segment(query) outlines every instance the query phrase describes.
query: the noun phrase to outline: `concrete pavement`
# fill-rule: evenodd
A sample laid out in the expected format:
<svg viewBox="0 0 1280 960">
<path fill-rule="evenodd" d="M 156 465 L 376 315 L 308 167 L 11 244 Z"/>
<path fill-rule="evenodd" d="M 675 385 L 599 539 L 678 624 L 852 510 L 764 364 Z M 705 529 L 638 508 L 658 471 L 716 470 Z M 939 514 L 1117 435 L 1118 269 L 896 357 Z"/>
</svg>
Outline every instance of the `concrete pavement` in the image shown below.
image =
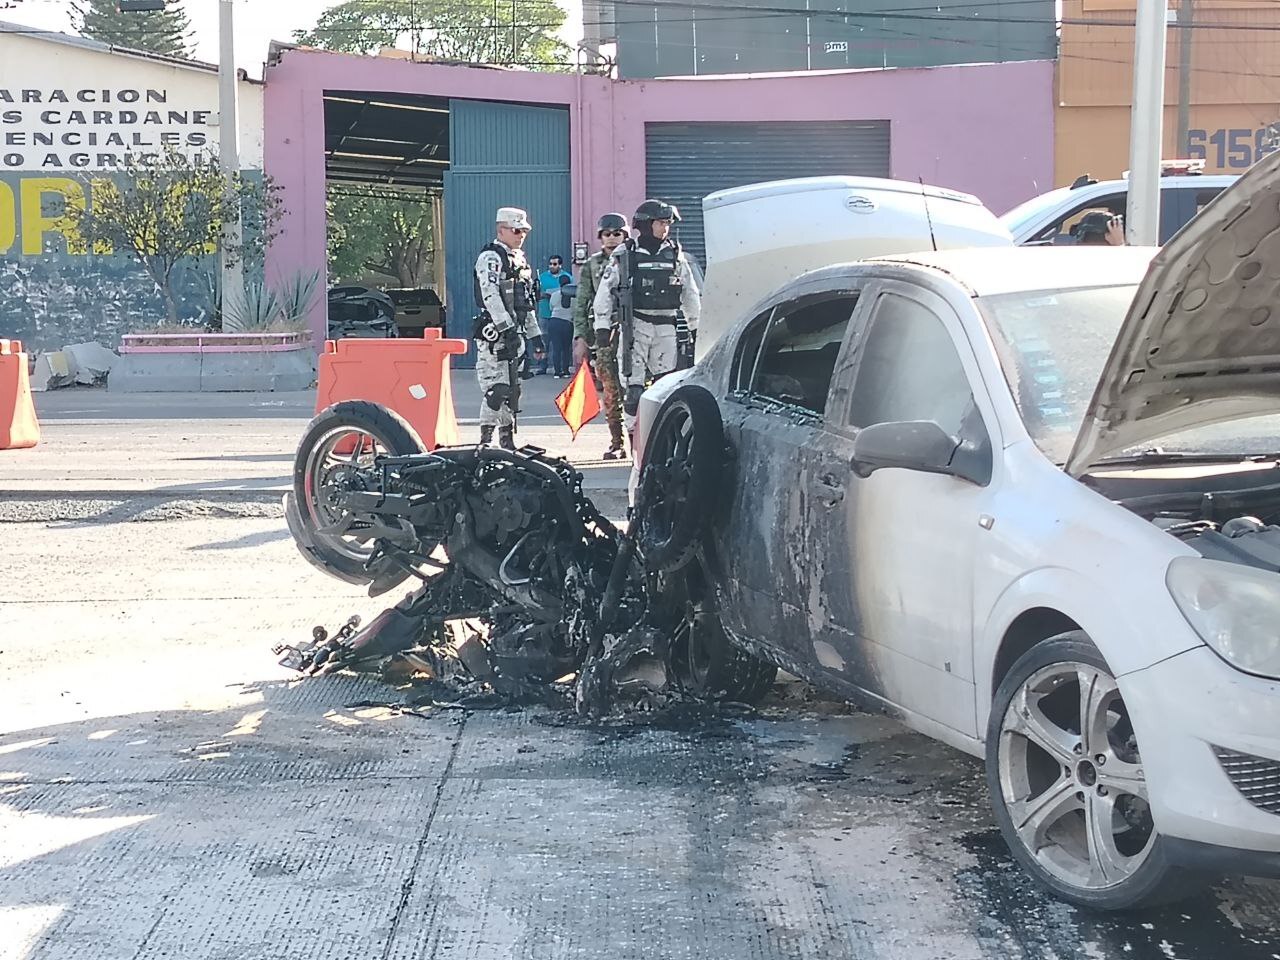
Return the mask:
<svg viewBox="0 0 1280 960">
<path fill-rule="evenodd" d="M 762 713 L 686 711 L 649 723 L 585 726 L 550 711 L 394 710 L 412 692 L 353 675 L 301 681 L 275 665 L 268 646 L 377 607 L 356 589 L 325 578 L 300 560 L 277 520 L 201 518 L 145 523 L 0 524 L 0 830 L 0 960 L 369 960 L 373 958 L 608 960 L 723 958 L 946 960 L 1273 960 L 1280 886 L 1236 879 L 1179 908 L 1120 918 L 1093 917 L 1045 898 L 1012 864 L 992 829 L 979 764 L 888 720 L 809 699 L 798 686 L 782 687 Z"/>
<path fill-rule="evenodd" d="M 275 664 L 270 647 L 381 609 L 360 590 L 324 577 L 299 558 L 278 513 L 296 442 L 312 410 L 312 395 L 119 395 L 72 389 L 37 398 L 46 440 L 34 450 L 0 452 L 0 859 L 0 960 L 360 960 L 400 958 L 559 960 L 705 958 L 952 960 L 1274 960 L 1280 953 L 1280 884 L 1230 879 L 1185 906 L 1120 918 L 1093 917 L 1047 898 L 1014 867 L 992 824 L 979 764 L 888 720 L 815 699 L 803 684 L 781 683 L 763 711 L 688 711 L 592 727 L 550 710 L 400 709 L 416 692 L 356 675 L 302 681 Z M 577 459 L 598 499 L 620 504 L 626 469 L 590 463 L 607 444 L 603 426 L 589 426 L 573 447 L 549 400 L 564 381 L 533 381 L 525 438 Z M 479 400 L 459 376 L 463 414 Z"/>
<path fill-rule="evenodd" d="M 240 394 L 113 394 L 101 388 L 70 388 L 35 395 L 43 442 L 31 450 L 0 452 L 0 510 L 5 501 L 27 504 L 58 503 L 63 512 L 74 509 L 70 501 L 92 499 L 109 505 L 136 496 L 241 502 L 275 502 L 291 484 L 292 462 L 297 443 L 314 410 L 315 392 Z M 584 473 L 586 485 L 614 517 L 624 515 L 627 467 L 600 460 L 609 440 L 603 417 L 584 428 L 574 442 L 552 400 L 568 382 L 539 376 L 527 382 L 519 439 L 572 459 Z M 479 391 L 471 371 L 460 371 L 454 377 L 455 405 L 464 442 L 478 438 Z"/>
</svg>

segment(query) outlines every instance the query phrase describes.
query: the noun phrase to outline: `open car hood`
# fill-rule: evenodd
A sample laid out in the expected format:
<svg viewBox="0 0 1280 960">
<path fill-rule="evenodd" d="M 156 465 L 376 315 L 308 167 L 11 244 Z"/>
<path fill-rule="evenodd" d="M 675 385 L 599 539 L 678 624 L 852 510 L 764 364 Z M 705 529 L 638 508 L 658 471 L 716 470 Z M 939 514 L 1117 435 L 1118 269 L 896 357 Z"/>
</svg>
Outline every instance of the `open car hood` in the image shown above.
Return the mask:
<svg viewBox="0 0 1280 960">
<path fill-rule="evenodd" d="M 1202 211 L 1154 257 L 1132 303 L 1103 372 L 1065 469 L 1077 477 L 1100 459 L 1192 427 L 1280 411 L 1280 151 L 1265 157 Z"/>
</svg>

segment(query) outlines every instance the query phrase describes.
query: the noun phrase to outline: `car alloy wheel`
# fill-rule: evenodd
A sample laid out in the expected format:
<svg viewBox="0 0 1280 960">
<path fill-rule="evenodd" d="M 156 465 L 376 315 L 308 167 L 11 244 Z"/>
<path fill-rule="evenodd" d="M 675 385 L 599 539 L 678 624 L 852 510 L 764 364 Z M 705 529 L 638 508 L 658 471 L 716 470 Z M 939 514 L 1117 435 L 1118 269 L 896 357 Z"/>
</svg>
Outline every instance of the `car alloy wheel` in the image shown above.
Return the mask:
<svg viewBox="0 0 1280 960">
<path fill-rule="evenodd" d="M 997 820 L 1007 843 L 1021 864 L 1063 899 L 1098 909 L 1126 909 L 1178 900 L 1202 886 L 1203 879 L 1168 862 L 1151 813 L 1149 792 L 1134 727 L 1117 683 L 1101 655 L 1084 634 L 1077 631 L 1047 640 L 1018 659 L 996 693 L 987 736 L 987 773 Z"/>
<path fill-rule="evenodd" d="M 1003 722 L 999 762 L 1002 793 L 1021 842 L 1047 871 L 1073 886 L 1091 889 L 1112 886 L 1132 876 L 1149 854 L 1155 834 L 1151 821 L 1146 785 L 1132 732 L 1115 680 L 1106 672 L 1088 664 L 1067 661 L 1043 668 L 1027 680 L 1007 710 Z"/>
</svg>

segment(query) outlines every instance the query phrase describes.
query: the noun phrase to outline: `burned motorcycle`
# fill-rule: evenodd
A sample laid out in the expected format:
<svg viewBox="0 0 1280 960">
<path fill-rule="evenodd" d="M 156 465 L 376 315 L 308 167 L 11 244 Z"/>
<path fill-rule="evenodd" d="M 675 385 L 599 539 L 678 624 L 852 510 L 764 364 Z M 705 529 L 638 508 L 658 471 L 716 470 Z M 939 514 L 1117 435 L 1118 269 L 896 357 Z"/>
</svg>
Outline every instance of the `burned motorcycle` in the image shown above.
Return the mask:
<svg viewBox="0 0 1280 960">
<path fill-rule="evenodd" d="M 514 451 L 483 447 L 455 447 L 426 452 L 412 428 L 394 413 L 374 403 L 347 400 L 325 410 L 309 425 L 296 456 L 293 493 L 285 498 L 289 527 L 302 554 L 322 571 L 380 595 L 412 578 L 417 588 L 362 629 L 353 619 L 332 637 L 318 627 L 311 642 L 279 648 L 284 663 L 308 673 L 323 673 L 399 655 L 429 675 L 472 679 L 513 700 L 569 679 L 579 711 L 600 713 L 619 697 L 648 699 L 687 692 L 704 695 L 707 656 L 725 645 L 694 564 L 681 563 L 679 570 L 646 570 L 635 532 L 625 534 L 601 515 L 583 492 L 582 476 L 572 465 L 533 446 Z"/>
</svg>

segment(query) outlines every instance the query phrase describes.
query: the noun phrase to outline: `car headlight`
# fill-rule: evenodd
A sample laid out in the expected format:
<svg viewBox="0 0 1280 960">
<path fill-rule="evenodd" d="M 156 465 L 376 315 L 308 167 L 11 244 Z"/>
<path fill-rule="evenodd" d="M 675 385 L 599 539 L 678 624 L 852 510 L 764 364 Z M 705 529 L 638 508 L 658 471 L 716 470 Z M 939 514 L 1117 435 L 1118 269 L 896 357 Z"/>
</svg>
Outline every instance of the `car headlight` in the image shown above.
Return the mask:
<svg viewBox="0 0 1280 960">
<path fill-rule="evenodd" d="M 1166 582 L 1174 601 L 1195 631 L 1217 654 L 1238 670 L 1280 680 L 1280 574 L 1237 564 L 1201 558 L 1183 557 L 1174 560 L 1168 568 Z"/>
</svg>

